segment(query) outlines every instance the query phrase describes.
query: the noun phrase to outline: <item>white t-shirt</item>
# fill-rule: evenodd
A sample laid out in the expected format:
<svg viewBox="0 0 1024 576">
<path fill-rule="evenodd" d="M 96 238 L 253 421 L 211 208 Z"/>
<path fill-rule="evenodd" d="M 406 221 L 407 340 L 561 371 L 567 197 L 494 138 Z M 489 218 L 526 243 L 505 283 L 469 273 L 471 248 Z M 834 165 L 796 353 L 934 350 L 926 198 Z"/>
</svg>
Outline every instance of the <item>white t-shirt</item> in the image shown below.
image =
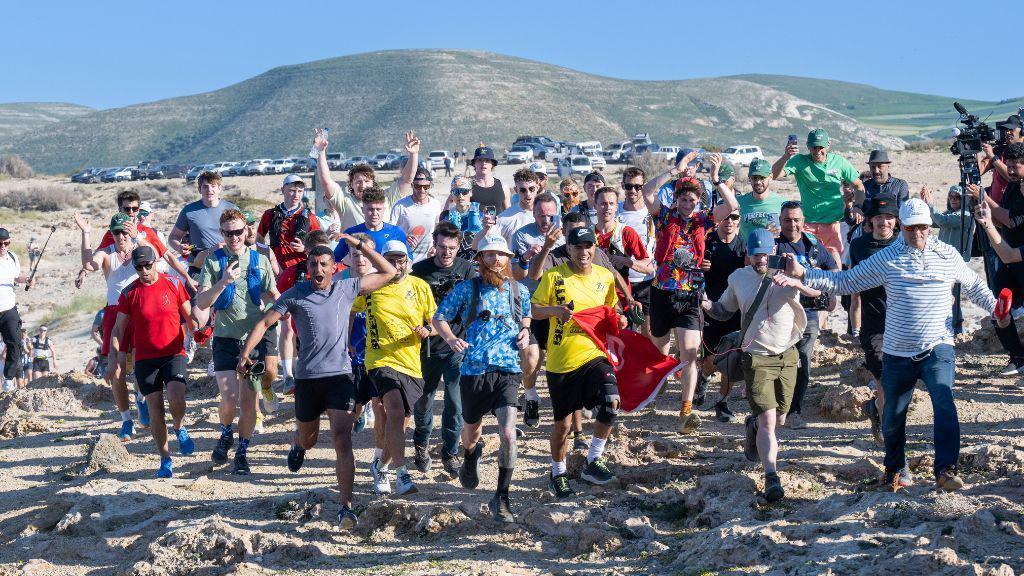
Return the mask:
<svg viewBox="0 0 1024 576">
<path fill-rule="evenodd" d="M 653 256 L 656 240 L 656 236 L 651 225 L 651 220 L 648 209 L 644 206 L 637 210 L 633 211 L 625 210 L 620 202 L 617 219 L 618 221 L 632 228 L 637 232 L 646 248 L 649 255 Z M 635 283 L 654 278 L 654 273 L 647 275 L 642 274 L 630 269 L 628 282 Z"/>
<path fill-rule="evenodd" d="M 512 239 L 516 231 L 525 226 L 536 221 L 535 220 L 532 209 L 525 209 L 515 204 L 498 215 L 497 224 L 498 229 L 508 245 L 512 246 Z"/>
<path fill-rule="evenodd" d="M 107 306 L 117 305 L 121 294 L 126 287 L 138 278 L 137 272 L 134 267 L 131 257 L 126 262 L 121 262 L 120 257 L 117 253 L 114 245 L 106 247 L 107 257 L 109 260 L 110 272 L 107 278 Z"/>
<path fill-rule="evenodd" d="M 12 309 L 16 305 L 15 294 L 15 284 L 14 280 L 21 274 L 21 265 L 17 255 L 8 250 L 8 255 L 0 261 L 0 312 Z"/>
<path fill-rule="evenodd" d="M 411 250 L 411 261 L 415 263 L 427 258 L 429 251 L 433 244 L 433 239 L 432 235 L 444 206 L 443 201 L 429 196 L 427 204 L 415 204 L 411 195 L 396 201 L 392 209 L 389 221 L 403 230 L 409 238 L 416 237 L 420 239 L 418 244 Z"/>
</svg>

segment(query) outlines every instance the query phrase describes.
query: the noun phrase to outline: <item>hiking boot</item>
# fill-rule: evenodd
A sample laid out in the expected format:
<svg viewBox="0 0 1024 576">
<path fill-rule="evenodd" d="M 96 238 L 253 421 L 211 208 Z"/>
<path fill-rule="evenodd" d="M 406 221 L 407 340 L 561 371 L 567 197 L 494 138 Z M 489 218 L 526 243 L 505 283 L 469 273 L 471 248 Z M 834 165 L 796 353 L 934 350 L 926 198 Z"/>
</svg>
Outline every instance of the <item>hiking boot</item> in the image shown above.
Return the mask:
<svg viewBox="0 0 1024 576">
<path fill-rule="evenodd" d="M 448 476 L 453 478 L 459 475 L 459 469 L 462 464 L 460 457 L 456 455 L 442 455 L 442 466 L 445 472 Z"/>
<path fill-rule="evenodd" d="M 878 483 L 878 489 L 882 491 L 892 492 L 894 493 L 899 491 L 902 487 L 900 480 L 900 471 L 892 471 L 886 470 Z"/>
<path fill-rule="evenodd" d="M 524 421 L 525 425 L 531 428 L 536 428 L 539 424 L 540 417 L 539 410 L 539 401 L 531 400 L 527 399 L 525 402 L 524 417 Z"/>
<path fill-rule="evenodd" d="M 276 412 L 279 406 L 279 400 L 275 392 L 272 387 L 262 388 L 262 392 L 264 408 L 268 413 L 272 414 Z"/>
<path fill-rule="evenodd" d="M 137 409 L 139 416 L 139 424 L 141 428 L 148 428 L 150 425 L 150 416 L 148 406 L 145 399 L 141 393 L 135 392 L 135 400 Z"/>
<path fill-rule="evenodd" d="M 287 465 L 289 470 L 294 473 L 299 471 L 304 463 L 305 451 L 304 449 L 297 445 L 293 445 L 288 454 L 287 459 Z"/>
<path fill-rule="evenodd" d="M 595 485 L 604 485 L 616 478 L 608 468 L 606 462 L 603 458 L 600 457 L 588 463 L 581 473 L 581 478 Z"/>
<path fill-rule="evenodd" d="M 747 460 L 752 462 L 756 462 L 759 460 L 756 442 L 756 437 L 758 428 L 756 418 L 752 415 L 748 415 L 745 420 L 744 454 Z"/>
<path fill-rule="evenodd" d="M 358 524 L 358 519 L 352 509 L 344 505 L 338 513 L 338 519 L 339 527 L 343 530 L 353 530 Z"/>
<path fill-rule="evenodd" d="M 462 486 L 467 489 L 474 489 L 479 485 L 478 469 L 478 465 L 483 449 L 483 441 L 478 442 L 471 455 L 467 455 L 464 459 L 462 465 L 459 469 L 458 474 L 459 479 Z"/>
<path fill-rule="evenodd" d="M 244 453 L 236 452 L 233 463 L 232 474 L 237 475 L 250 475 L 250 470 L 245 452 Z"/>
<path fill-rule="evenodd" d="M 589 442 L 586 435 L 582 432 L 573 432 L 573 439 L 572 450 L 589 450 Z"/>
<path fill-rule="evenodd" d="M 391 489 L 390 482 L 387 477 L 387 469 L 381 469 L 381 464 L 379 458 L 375 458 L 371 464 L 370 471 L 375 491 L 380 494 L 391 494 Z"/>
<path fill-rule="evenodd" d="M 948 467 L 938 474 L 936 481 L 937 488 L 949 492 L 960 490 L 964 487 L 964 481 L 957 475 L 955 467 Z"/>
<path fill-rule="evenodd" d="M 183 427 L 178 429 L 175 433 L 179 446 L 179 454 L 187 456 L 193 454 L 195 449 L 195 445 L 194 441 L 190 436 L 187 430 Z"/>
<path fill-rule="evenodd" d="M 135 434 L 135 426 L 133 420 L 129 420 L 125 421 L 122 421 L 121 429 L 118 435 L 119 439 L 123 442 L 128 442 Z"/>
<path fill-rule="evenodd" d="M 398 472 L 396 477 L 395 494 L 399 496 L 417 493 L 418 489 L 412 480 L 410 474 L 406 471 L 403 470 Z"/>
<path fill-rule="evenodd" d="M 701 418 L 696 413 L 692 412 L 685 414 L 680 412 L 679 416 L 680 420 L 678 429 L 681 434 L 690 434 L 699 428 L 701 424 Z"/>
<path fill-rule="evenodd" d="M 426 473 L 430 470 L 432 463 L 432 459 L 429 453 L 427 446 L 414 445 L 415 452 L 414 463 L 417 469 L 422 473 Z"/>
<path fill-rule="evenodd" d="M 565 473 L 560 475 L 551 477 L 549 476 L 550 483 L 554 491 L 555 496 L 560 499 L 568 498 L 574 495 L 574 492 L 569 483 L 568 477 Z"/>
<path fill-rule="evenodd" d="M 716 418 L 719 422 L 728 423 L 734 422 L 736 418 L 735 414 L 729 409 L 726 401 L 722 400 L 715 404 L 715 410 Z"/>
<path fill-rule="evenodd" d="M 707 388 L 710 380 L 709 376 L 699 373 L 697 380 L 692 405 L 695 408 L 699 408 L 703 406 L 706 400 L 707 394 Z"/>
<path fill-rule="evenodd" d="M 284 385 L 283 394 L 288 395 L 294 395 L 296 383 L 294 377 L 290 376 L 286 376 L 284 380 Z"/>
<path fill-rule="evenodd" d="M 158 479 L 159 478 L 173 478 L 173 468 L 172 461 L 169 457 L 165 459 L 161 459 L 161 463 L 156 475 Z"/>
<path fill-rule="evenodd" d="M 233 432 L 223 432 L 220 437 L 212 453 L 211 458 L 215 463 L 222 464 L 227 461 L 227 455 L 234 442 L 234 437 Z"/>
<path fill-rule="evenodd" d="M 515 518 L 510 508 L 509 496 L 506 492 L 501 494 L 496 494 L 489 503 L 492 514 L 496 521 L 504 523 L 515 523 Z"/>
<path fill-rule="evenodd" d="M 884 438 L 882 434 L 880 415 L 874 397 L 862 403 L 862 410 L 869 418 L 871 425 L 871 431 L 876 445 L 880 447 L 884 447 Z"/>
<path fill-rule="evenodd" d="M 778 473 L 765 473 L 765 497 L 768 502 L 775 502 L 784 498 L 785 492 L 782 486 Z"/>
<path fill-rule="evenodd" d="M 793 430 L 798 430 L 808 428 L 806 422 L 799 413 L 792 413 L 787 416 L 786 423 L 786 427 Z"/>
</svg>

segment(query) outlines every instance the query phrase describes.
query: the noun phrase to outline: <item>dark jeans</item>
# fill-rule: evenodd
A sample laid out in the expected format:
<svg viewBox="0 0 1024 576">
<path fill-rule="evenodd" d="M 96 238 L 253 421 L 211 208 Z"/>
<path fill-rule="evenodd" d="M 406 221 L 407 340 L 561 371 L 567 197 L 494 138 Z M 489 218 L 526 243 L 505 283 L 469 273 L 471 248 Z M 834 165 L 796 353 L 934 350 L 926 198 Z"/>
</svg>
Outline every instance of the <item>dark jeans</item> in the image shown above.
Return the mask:
<svg viewBox="0 0 1024 576">
<path fill-rule="evenodd" d="M 22 364 L 22 349 L 21 328 L 22 322 L 16 306 L 0 313 L 0 335 L 6 347 L 4 370 L 4 377 L 11 380 L 16 378 Z"/>
<path fill-rule="evenodd" d="M 444 405 L 441 422 L 442 454 L 446 456 L 458 455 L 460 437 L 463 426 L 460 384 L 460 368 L 463 358 L 462 354 L 435 355 L 428 357 L 421 354 L 421 360 L 424 382 L 423 394 L 413 407 L 415 426 L 413 439 L 415 445 L 428 446 L 432 431 L 434 398 L 440 381 L 444 380 Z"/>
<path fill-rule="evenodd" d="M 885 402 L 882 418 L 882 429 L 885 445 L 885 470 L 892 471 L 901 470 L 906 463 L 905 452 L 906 439 L 905 434 L 907 413 L 917 379 L 923 381 L 931 399 L 934 415 L 935 475 L 947 468 L 957 464 L 960 446 L 960 431 L 952 390 L 954 379 L 955 353 L 952 345 L 941 344 L 916 357 L 902 357 L 883 354 L 882 384 L 885 395 Z"/>
<path fill-rule="evenodd" d="M 801 339 L 797 344 L 799 363 L 797 370 L 796 382 L 789 414 L 801 413 L 801 404 L 809 383 L 809 372 L 815 344 L 819 335 L 819 312 L 815 310 L 805 310 L 807 317 L 807 325 Z"/>
</svg>

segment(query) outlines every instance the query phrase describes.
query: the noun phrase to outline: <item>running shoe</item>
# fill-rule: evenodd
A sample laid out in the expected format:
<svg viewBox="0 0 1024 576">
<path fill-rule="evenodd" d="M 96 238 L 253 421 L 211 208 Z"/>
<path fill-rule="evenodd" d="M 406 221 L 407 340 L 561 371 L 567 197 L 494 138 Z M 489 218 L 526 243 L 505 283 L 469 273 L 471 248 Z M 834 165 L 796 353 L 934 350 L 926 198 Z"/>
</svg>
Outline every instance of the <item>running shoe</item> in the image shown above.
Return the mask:
<svg viewBox="0 0 1024 576">
<path fill-rule="evenodd" d="M 951 466 L 946 468 L 937 476 L 936 483 L 937 488 L 949 492 L 957 491 L 964 487 L 964 481 L 956 474 L 956 468 Z"/>
<path fill-rule="evenodd" d="M 232 431 L 222 433 L 212 453 L 211 458 L 215 463 L 222 464 L 226 462 L 228 452 L 234 443 L 234 436 Z"/>
<path fill-rule="evenodd" d="M 186 428 L 183 427 L 178 429 L 175 433 L 179 446 L 179 454 L 185 456 L 193 454 L 195 450 L 195 445 L 194 441 L 190 436 Z"/>
<path fill-rule="evenodd" d="M 450 477 L 454 477 L 458 476 L 460 468 L 462 464 L 460 457 L 456 455 L 446 455 L 442 454 L 442 466 L 446 474 Z"/>
<path fill-rule="evenodd" d="M 765 497 L 768 502 L 775 502 L 784 498 L 785 492 L 782 486 L 778 473 L 765 473 Z"/>
<path fill-rule="evenodd" d="M 913 486 L 914 480 L 912 473 L 909 468 L 910 467 L 905 465 L 903 469 L 899 471 L 898 479 L 899 485 L 904 488 L 907 488 Z"/>
<path fill-rule="evenodd" d="M 263 387 L 262 392 L 264 409 L 269 413 L 272 414 L 276 412 L 279 406 L 279 400 L 275 392 L 272 387 Z"/>
<path fill-rule="evenodd" d="M 604 458 L 600 457 L 588 463 L 581 473 L 581 478 L 595 485 L 604 485 L 615 479 L 614 474 L 610 471 Z"/>
<path fill-rule="evenodd" d="M 1024 373 L 1024 359 L 1012 358 L 1011 359 L 1008 364 L 1000 373 L 1001 376 L 1012 376 Z"/>
<path fill-rule="evenodd" d="M 172 460 L 169 458 L 163 459 L 162 457 L 161 463 L 156 475 L 159 478 L 173 478 L 173 469 Z"/>
<path fill-rule="evenodd" d="M 589 450 L 589 441 L 586 435 L 582 432 L 573 432 L 573 441 L 572 450 Z"/>
<path fill-rule="evenodd" d="M 680 412 L 679 416 L 680 420 L 678 429 L 681 434 L 689 434 L 697 430 L 701 425 L 701 418 L 694 412 L 690 412 L 686 414 Z"/>
<path fill-rule="evenodd" d="M 807 427 L 806 422 L 799 413 L 792 413 L 787 416 L 786 421 L 786 427 L 793 430 L 806 429 Z"/>
<path fill-rule="evenodd" d="M 296 385 L 294 377 L 290 376 L 286 376 L 284 380 L 284 387 L 283 394 L 288 395 L 294 395 Z"/>
<path fill-rule="evenodd" d="M 133 420 L 122 421 L 121 429 L 118 436 L 122 442 L 126 442 L 130 441 L 135 434 L 135 426 Z"/>
<path fill-rule="evenodd" d="M 490 502 L 490 509 L 495 520 L 502 523 L 515 523 L 515 518 L 510 508 L 509 497 L 507 493 L 502 493 L 494 496 Z"/>
<path fill-rule="evenodd" d="M 710 380 L 709 376 L 699 373 L 697 380 L 692 404 L 694 408 L 699 408 L 703 406 L 706 400 L 707 392 L 707 388 Z"/>
<path fill-rule="evenodd" d="M 246 453 L 236 452 L 233 463 L 232 474 L 237 475 L 250 475 L 250 470 L 246 455 Z"/>
<path fill-rule="evenodd" d="M 524 416 L 524 421 L 525 425 L 531 428 L 536 428 L 539 424 L 540 419 L 539 406 L 539 401 L 526 399 L 525 403 Z"/>
<path fill-rule="evenodd" d="M 388 472 L 387 469 L 381 469 L 381 466 L 379 458 L 375 458 L 371 464 L 370 471 L 375 491 L 380 494 L 391 494 L 391 489 L 390 482 L 387 477 Z"/>
<path fill-rule="evenodd" d="M 757 424 L 757 420 L 752 414 L 746 417 L 744 424 L 745 425 L 744 454 L 747 460 L 751 462 L 757 462 L 759 458 L 756 444 Z"/>
<path fill-rule="evenodd" d="M 458 474 L 461 485 L 467 489 L 475 489 L 479 483 L 478 468 L 479 460 L 482 454 L 484 445 L 483 441 L 478 441 L 473 451 L 472 455 L 467 455 L 464 459 Z"/>
<path fill-rule="evenodd" d="M 306 451 L 297 445 L 293 445 L 288 454 L 287 459 L 287 465 L 289 470 L 294 473 L 300 470 L 304 462 L 305 453 Z"/>
<path fill-rule="evenodd" d="M 140 392 L 135 392 L 135 401 L 140 421 L 139 423 L 141 428 L 148 428 L 150 425 L 150 416 L 148 406 L 145 399 Z"/>
<path fill-rule="evenodd" d="M 418 489 L 412 480 L 408 471 L 402 470 L 396 474 L 395 494 L 399 496 L 417 493 Z"/>
<path fill-rule="evenodd" d="M 258 409 L 256 412 L 256 421 L 254 429 L 254 433 L 259 434 L 264 434 L 264 418 L 262 413 Z"/>
<path fill-rule="evenodd" d="M 358 518 L 351 508 L 343 506 L 338 514 L 338 519 L 339 527 L 343 530 L 353 530 L 358 524 Z"/>
<path fill-rule="evenodd" d="M 715 410 L 716 418 L 719 422 L 728 423 L 734 422 L 736 418 L 735 414 L 730 410 L 725 399 L 715 404 Z"/>
<path fill-rule="evenodd" d="M 574 492 L 569 483 L 568 476 L 564 473 L 557 476 L 549 476 L 551 485 L 557 498 L 562 499 L 570 497 L 574 495 Z"/>
<path fill-rule="evenodd" d="M 414 445 L 415 454 L 414 459 L 414 463 L 417 469 L 422 473 L 428 473 L 432 464 L 432 459 L 429 454 L 429 450 L 427 446 Z"/>
</svg>

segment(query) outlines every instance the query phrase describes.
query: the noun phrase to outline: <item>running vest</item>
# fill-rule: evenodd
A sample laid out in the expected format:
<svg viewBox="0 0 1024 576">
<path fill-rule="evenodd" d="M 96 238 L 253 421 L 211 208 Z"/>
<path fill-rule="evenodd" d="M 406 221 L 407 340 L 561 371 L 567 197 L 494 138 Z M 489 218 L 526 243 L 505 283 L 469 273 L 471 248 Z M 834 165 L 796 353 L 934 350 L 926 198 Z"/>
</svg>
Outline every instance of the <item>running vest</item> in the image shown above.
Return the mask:
<svg viewBox="0 0 1024 576">
<path fill-rule="evenodd" d="M 31 341 L 33 354 L 33 358 L 38 359 L 45 359 L 49 358 L 50 352 L 50 345 L 48 336 L 40 340 L 38 336 L 34 336 Z"/>
<path fill-rule="evenodd" d="M 138 278 L 132 259 L 130 257 L 125 263 L 120 263 L 115 247 L 112 245 L 107 248 L 111 261 L 111 269 L 107 279 L 107 306 L 114 306 L 118 304 L 119 298 L 124 289 Z"/>
<path fill-rule="evenodd" d="M 286 213 L 282 205 L 278 204 L 272 211 L 270 228 L 268 232 L 271 247 L 276 248 L 282 243 L 283 222 L 290 217 Z M 304 206 L 298 209 L 298 213 L 293 216 L 294 220 L 293 234 L 301 233 L 303 238 L 308 234 L 310 227 L 310 211 Z"/>
<path fill-rule="evenodd" d="M 607 252 L 611 255 L 615 255 L 628 256 L 623 244 L 623 232 L 625 225 L 618 221 L 614 221 L 614 225 L 609 242 Z M 629 265 L 616 268 L 616 271 L 624 278 L 628 278 L 630 269 Z"/>
<path fill-rule="evenodd" d="M 245 277 L 249 297 L 255 306 L 261 306 L 261 271 L 259 267 L 259 250 L 249 248 L 249 265 Z M 236 289 L 235 283 L 230 283 L 224 290 L 214 303 L 214 309 L 219 310 L 227 309 L 234 300 Z M 226 271 L 227 263 L 227 253 L 220 247 L 213 254 L 217 259 L 221 270 L 222 278 Z"/>
<path fill-rule="evenodd" d="M 490 206 L 494 206 L 497 212 L 501 212 L 505 199 L 504 187 L 499 179 L 495 178 L 492 186 L 485 188 L 478 185 L 474 182 L 472 186 L 471 199 L 482 207 Z"/>
</svg>

